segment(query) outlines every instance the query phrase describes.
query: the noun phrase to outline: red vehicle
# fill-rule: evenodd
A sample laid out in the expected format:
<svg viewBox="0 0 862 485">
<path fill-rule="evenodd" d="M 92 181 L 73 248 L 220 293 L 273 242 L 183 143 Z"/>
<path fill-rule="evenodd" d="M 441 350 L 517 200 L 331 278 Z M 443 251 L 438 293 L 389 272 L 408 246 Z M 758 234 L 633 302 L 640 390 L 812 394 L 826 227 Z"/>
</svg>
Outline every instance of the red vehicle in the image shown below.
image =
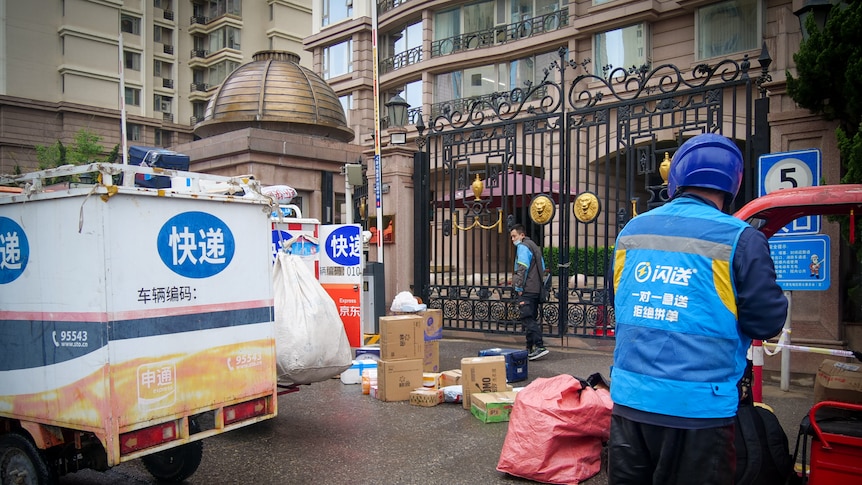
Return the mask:
<svg viewBox="0 0 862 485">
<path fill-rule="evenodd" d="M 811 430 L 811 451 L 806 484 L 811 485 L 828 485 L 842 483 L 862 483 L 862 432 L 859 428 L 858 416 L 862 414 L 862 406 L 832 401 L 826 401 L 815 404 L 811 409 L 808 418 Z M 847 185 L 817 186 L 779 190 L 753 200 L 735 213 L 736 217 L 747 221 L 769 237 L 797 218 L 809 215 L 849 215 L 851 222 L 851 234 L 856 215 L 862 215 L 862 185 Z M 817 412 L 823 410 L 843 409 L 855 412 L 855 416 L 846 421 L 824 420 Z M 755 401 L 761 401 L 761 380 L 759 369 L 756 365 L 752 391 Z M 830 425 L 827 430 L 821 426 L 824 422 Z M 759 359 L 762 366 L 762 352 Z M 806 458 L 803 450 L 803 463 Z"/>
</svg>

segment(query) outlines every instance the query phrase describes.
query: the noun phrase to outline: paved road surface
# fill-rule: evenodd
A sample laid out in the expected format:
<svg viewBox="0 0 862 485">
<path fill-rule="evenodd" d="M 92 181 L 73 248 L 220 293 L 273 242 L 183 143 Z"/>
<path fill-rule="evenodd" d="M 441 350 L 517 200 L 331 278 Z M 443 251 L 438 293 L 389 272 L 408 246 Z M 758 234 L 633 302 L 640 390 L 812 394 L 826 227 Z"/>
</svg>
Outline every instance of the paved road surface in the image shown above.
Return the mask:
<svg viewBox="0 0 862 485">
<path fill-rule="evenodd" d="M 204 459 L 199 469 L 186 483 L 211 485 L 232 484 L 472 484 L 522 484 L 531 482 L 501 473 L 495 469 L 507 428 L 507 423 L 482 424 L 459 404 L 443 404 L 433 407 L 412 406 L 405 402 L 384 403 L 361 393 L 361 385 L 345 385 L 338 378 L 306 386 L 300 392 L 279 396 L 277 418 L 204 440 Z M 551 377 L 565 372 L 582 378 L 598 371 L 608 376 L 612 358 L 610 349 L 592 350 L 598 345 L 594 341 L 588 349 L 551 348 L 552 352 L 544 359 L 529 363 L 528 380 L 513 385 L 523 386 L 538 377 Z M 794 382 L 789 392 L 782 391 L 771 381 L 764 384 L 764 401 L 774 408 L 789 438 L 792 451 L 799 422 L 813 403 L 813 381 Z M 61 478 L 61 485 L 120 484 L 140 485 L 156 483 L 136 459 L 101 473 L 87 470 Z M 482 349 L 494 347 L 521 348 L 517 339 L 508 342 L 447 338 L 440 345 L 441 370 L 460 368 L 461 357 L 474 356 Z M 590 485 L 607 485 L 606 473 L 602 472 L 583 483 Z"/>
</svg>

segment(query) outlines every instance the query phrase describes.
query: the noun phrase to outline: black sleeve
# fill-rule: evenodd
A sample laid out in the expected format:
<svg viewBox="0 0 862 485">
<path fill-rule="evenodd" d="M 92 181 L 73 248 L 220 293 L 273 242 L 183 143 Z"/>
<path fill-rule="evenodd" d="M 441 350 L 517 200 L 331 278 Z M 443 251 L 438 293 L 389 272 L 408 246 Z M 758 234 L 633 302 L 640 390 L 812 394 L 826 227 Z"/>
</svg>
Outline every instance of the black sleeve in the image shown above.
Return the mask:
<svg viewBox="0 0 862 485">
<path fill-rule="evenodd" d="M 746 228 L 741 235 L 733 260 L 734 280 L 737 292 L 737 302 L 738 320 L 742 333 L 753 339 L 767 339 L 780 334 L 786 319 L 788 303 L 781 288 L 776 282 L 776 275 L 767 240 L 763 234 L 753 228 Z"/>
</svg>

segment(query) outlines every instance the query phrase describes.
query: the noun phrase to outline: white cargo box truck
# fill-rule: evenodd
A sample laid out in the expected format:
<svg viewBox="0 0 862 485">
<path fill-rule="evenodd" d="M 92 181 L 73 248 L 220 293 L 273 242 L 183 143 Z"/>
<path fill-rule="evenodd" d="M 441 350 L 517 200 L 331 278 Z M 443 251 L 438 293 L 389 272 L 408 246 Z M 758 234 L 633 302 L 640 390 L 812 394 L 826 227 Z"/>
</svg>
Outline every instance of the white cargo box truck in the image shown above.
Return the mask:
<svg viewBox="0 0 862 485">
<path fill-rule="evenodd" d="M 52 484 L 59 476 L 85 468 L 102 470 L 139 457 L 151 474 L 164 481 L 182 481 L 200 465 L 203 438 L 276 416 L 277 408 L 276 363 L 270 237 L 273 200 L 261 195 L 254 180 L 113 164 L 96 164 L 80 167 L 65 167 L 5 179 L 21 189 L 19 194 L 0 193 L 0 483 Z M 172 176 L 184 183 L 179 190 L 142 188 L 131 184 L 135 174 Z M 97 175 L 97 184 L 67 184 L 54 191 L 44 185 L 50 177 Z"/>
</svg>

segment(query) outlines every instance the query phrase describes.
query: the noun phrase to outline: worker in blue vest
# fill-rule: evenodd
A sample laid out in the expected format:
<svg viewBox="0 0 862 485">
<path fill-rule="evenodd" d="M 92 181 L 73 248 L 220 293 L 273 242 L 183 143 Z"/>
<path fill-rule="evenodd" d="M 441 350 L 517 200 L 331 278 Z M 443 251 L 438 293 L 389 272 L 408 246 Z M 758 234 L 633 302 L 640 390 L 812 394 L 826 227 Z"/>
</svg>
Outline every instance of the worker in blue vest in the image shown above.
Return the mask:
<svg viewBox="0 0 862 485">
<path fill-rule="evenodd" d="M 528 360 L 537 360 L 547 355 L 550 351 L 543 345 L 543 336 L 541 327 L 538 321 L 539 303 L 545 269 L 544 261 L 541 256 L 541 250 L 536 243 L 526 236 L 524 225 L 516 224 L 510 229 L 510 237 L 516 249 L 516 257 L 512 283 L 518 298 L 518 306 L 520 319 L 525 331 L 526 346 L 528 351 Z"/>
<path fill-rule="evenodd" d="M 616 343 L 611 378 L 611 396 L 614 403 L 609 442 L 609 484 L 685 485 L 733 484 L 736 463 L 733 424 L 740 398 L 738 384 L 746 367 L 746 353 L 753 339 L 768 339 L 778 334 L 784 325 L 788 304 L 778 284 L 766 237 L 749 225 L 725 213 L 740 188 L 744 160 L 738 147 L 728 138 L 715 134 L 702 134 L 685 141 L 672 158 L 667 189 L 672 199 L 667 204 L 632 218 L 617 236 L 613 265 L 613 292 L 616 320 Z"/>
</svg>

